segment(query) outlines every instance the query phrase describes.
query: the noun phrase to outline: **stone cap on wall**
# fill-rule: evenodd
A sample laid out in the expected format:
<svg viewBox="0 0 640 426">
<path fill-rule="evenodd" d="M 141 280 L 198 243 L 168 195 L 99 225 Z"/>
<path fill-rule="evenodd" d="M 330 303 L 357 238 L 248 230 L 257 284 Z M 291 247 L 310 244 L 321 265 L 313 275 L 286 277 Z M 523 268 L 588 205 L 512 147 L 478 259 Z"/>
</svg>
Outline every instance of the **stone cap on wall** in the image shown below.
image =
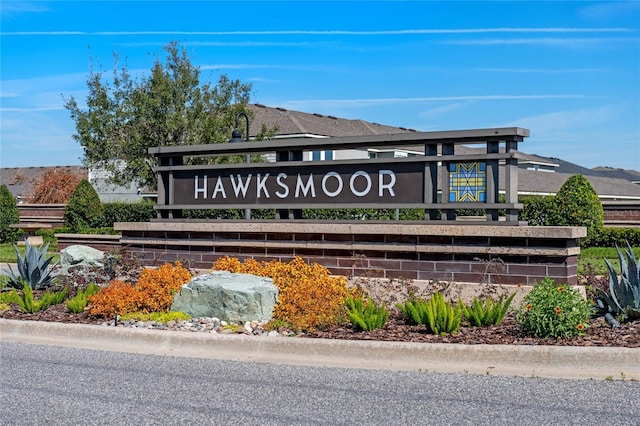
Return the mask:
<svg viewBox="0 0 640 426">
<path fill-rule="evenodd" d="M 382 221 L 376 222 L 352 221 L 260 220 L 220 220 L 210 221 L 181 219 L 166 221 L 160 220 L 149 222 L 116 222 L 113 227 L 117 231 L 156 231 L 187 232 L 297 233 L 360 234 L 452 236 L 485 237 L 511 237 L 553 239 L 575 239 L 587 237 L 586 227 L 551 226 L 505 226 L 488 224 L 464 223 L 439 223 L 416 221 Z"/>
</svg>

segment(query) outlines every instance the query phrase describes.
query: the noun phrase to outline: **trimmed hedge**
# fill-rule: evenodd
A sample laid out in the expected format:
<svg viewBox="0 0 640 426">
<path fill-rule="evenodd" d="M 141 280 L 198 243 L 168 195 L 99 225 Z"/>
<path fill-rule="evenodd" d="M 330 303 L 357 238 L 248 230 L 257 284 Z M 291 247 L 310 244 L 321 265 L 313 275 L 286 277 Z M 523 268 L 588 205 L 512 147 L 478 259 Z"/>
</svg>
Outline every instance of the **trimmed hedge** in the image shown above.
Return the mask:
<svg viewBox="0 0 640 426">
<path fill-rule="evenodd" d="M 533 226 L 549 226 L 553 223 L 555 215 L 555 201 L 553 196 L 544 197 L 540 196 L 532 196 L 520 200 L 523 204 L 523 209 L 519 215 L 519 219 L 528 222 L 528 225 Z"/>
<path fill-rule="evenodd" d="M 103 227 L 112 227 L 115 222 L 147 222 L 156 218 L 157 215 L 152 202 L 148 202 L 131 203 L 117 202 L 104 204 L 104 220 Z"/>
<path fill-rule="evenodd" d="M 640 229 L 636 228 L 602 228 L 582 240 L 580 245 L 582 248 L 593 247 L 625 247 L 627 242 L 633 247 L 640 247 Z"/>
</svg>

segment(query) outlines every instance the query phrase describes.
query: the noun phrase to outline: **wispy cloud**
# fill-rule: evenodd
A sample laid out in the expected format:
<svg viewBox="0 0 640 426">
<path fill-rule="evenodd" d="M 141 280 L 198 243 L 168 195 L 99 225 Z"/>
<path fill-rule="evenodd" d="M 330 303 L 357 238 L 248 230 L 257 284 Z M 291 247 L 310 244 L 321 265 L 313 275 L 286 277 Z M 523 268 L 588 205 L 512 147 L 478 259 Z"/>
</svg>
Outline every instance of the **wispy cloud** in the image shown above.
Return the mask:
<svg viewBox="0 0 640 426">
<path fill-rule="evenodd" d="M 202 42 L 192 41 L 186 41 L 181 43 L 182 46 L 191 47 L 274 47 L 289 47 L 293 48 L 298 47 L 318 47 L 323 46 L 327 47 L 339 45 L 341 43 L 317 42 L 285 42 L 257 41 L 235 42 L 213 41 Z M 135 42 L 131 43 L 123 43 L 123 46 L 133 47 L 154 46 L 163 46 L 167 44 L 164 42 Z"/>
<path fill-rule="evenodd" d="M 37 111 L 19 112 L 3 112 L 0 118 L 0 136 L 3 140 L 2 147 L 2 163 L 4 167 L 33 166 L 40 166 L 70 164 L 79 164 L 83 149 L 70 137 L 74 132 L 74 124 L 64 112 L 45 113 Z M 60 163 L 60 158 L 66 159 L 64 163 Z"/>
<path fill-rule="evenodd" d="M 229 36 L 242 35 L 257 36 L 264 35 L 268 36 L 289 35 L 327 35 L 360 36 L 408 35 L 433 34 L 476 34 L 499 33 L 623 33 L 635 32 L 630 28 L 574 28 L 570 27 L 530 28 L 523 27 L 515 28 L 504 27 L 501 28 L 429 29 L 383 30 L 366 31 L 336 30 L 307 30 L 249 31 L 97 31 L 93 32 L 79 31 L 25 31 L 1 32 L 3 36 L 57 35 L 62 36 L 74 35 L 109 36 L 146 36 L 150 35 L 173 36 Z"/>
<path fill-rule="evenodd" d="M 377 106 L 399 104 L 408 104 L 438 102 L 480 101 L 515 100 L 537 100 L 560 99 L 577 99 L 586 98 L 586 95 L 576 94 L 542 94 L 540 95 L 477 95 L 455 96 L 431 97 L 393 98 L 348 99 L 321 99 L 293 100 L 285 101 L 283 105 L 293 108 L 298 108 L 302 106 L 343 107 L 360 107 Z"/>
<path fill-rule="evenodd" d="M 359 70 L 345 66 L 340 66 L 321 64 L 308 64 L 298 65 L 265 64 L 205 64 L 198 67 L 202 70 L 221 70 L 225 69 L 240 70 L 245 69 L 249 70 L 254 69 L 279 70 L 301 71 L 305 71 L 329 73 L 348 73 L 350 74 L 360 72 Z"/>
<path fill-rule="evenodd" d="M 501 38 L 479 39 L 441 41 L 438 43 L 449 45 L 462 45 L 481 46 L 504 45 L 538 45 L 573 48 L 581 48 L 597 46 L 609 46 L 615 43 L 640 43 L 640 38 L 636 37 L 597 37 L 575 38 L 545 37 L 541 38 Z"/>
<path fill-rule="evenodd" d="M 619 108 L 610 105 L 607 105 L 595 108 L 575 109 L 561 111 L 521 118 L 510 123 L 506 123 L 505 126 L 520 126 L 535 129 L 536 135 L 541 136 L 552 135 L 557 132 L 590 127 L 600 125 L 608 122 L 615 118 L 619 112 Z"/>
<path fill-rule="evenodd" d="M 13 17 L 28 13 L 40 13 L 48 11 L 49 9 L 46 5 L 41 2 L 10 1 L 2 1 L 0 4 L 0 15 L 4 18 L 13 18 Z"/>
</svg>

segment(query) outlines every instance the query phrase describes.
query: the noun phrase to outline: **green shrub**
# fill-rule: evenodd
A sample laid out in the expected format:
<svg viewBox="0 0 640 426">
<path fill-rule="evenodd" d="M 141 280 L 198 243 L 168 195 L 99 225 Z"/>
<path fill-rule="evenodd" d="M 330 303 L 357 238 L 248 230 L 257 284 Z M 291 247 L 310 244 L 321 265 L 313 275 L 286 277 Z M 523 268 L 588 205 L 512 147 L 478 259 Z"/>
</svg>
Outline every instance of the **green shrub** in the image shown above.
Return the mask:
<svg viewBox="0 0 640 426">
<path fill-rule="evenodd" d="M 94 295 L 99 291 L 100 287 L 95 283 L 92 283 L 84 290 L 79 289 L 75 296 L 67 301 L 67 307 L 70 312 L 75 313 L 82 313 L 88 304 L 88 296 Z"/>
<path fill-rule="evenodd" d="M 452 304 L 444 300 L 444 296 L 441 293 L 437 292 L 426 301 L 420 298 L 411 298 L 402 304 L 396 304 L 396 307 L 408 318 L 410 322 L 421 325 L 425 325 L 427 332 L 440 335 L 450 334 L 454 334 L 458 331 L 461 321 L 461 311 L 458 305 L 454 307 Z"/>
<path fill-rule="evenodd" d="M 70 229 L 73 232 L 81 232 L 85 229 L 90 228 L 95 228 L 103 226 L 104 220 L 104 208 L 97 193 L 88 180 L 84 179 L 75 187 L 65 208 L 65 227 Z"/>
<path fill-rule="evenodd" d="M 144 201 L 143 202 L 133 203 L 126 203 L 122 202 L 108 203 L 104 203 L 104 222 L 101 226 L 108 227 L 113 227 L 113 224 L 117 222 L 148 222 L 151 220 L 156 218 L 157 214 L 154 208 L 154 204 L 150 202 Z"/>
<path fill-rule="evenodd" d="M 473 326 L 484 327 L 482 326 L 498 325 L 503 321 L 504 317 L 508 311 L 512 301 L 516 294 L 514 293 L 505 300 L 502 294 L 497 301 L 490 297 L 486 297 L 483 303 L 475 296 L 470 307 L 461 302 L 460 304 L 460 308 L 465 319 Z"/>
<path fill-rule="evenodd" d="M 243 209 L 184 209 L 184 217 L 190 219 L 244 219 L 245 213 Z M 274 219 L 276 211 L 273 209 L 251 209 L 251 219 Z"/>
<path fill-rule="evenodd" d="M 556 214 L 555 220 L 550 224 L 562 226 L 583 226 L 587 228 L 587 236 L 590 237 L 603 228 L 604 222 L 604 213 L 602 205 L 595 190 L 589 181 L 583 175 L 573 175 L 565 182 L 555 196 Z"/>
<path fill-rule="evenodd" d="M 352 325 L 357 329 L 365 331 L 382 328 L 384 327 L 388 318 L 388 313 L 384 304 L 379 306 L 368 297 L 365 302 L 362 297 L 353 298 L 348 296 L 345 300 L 345 305 L 347 309 L 347 314 Z"/>
<path fill-rule="evenodd" d="M 592 310 L 592 304 L 583 298 L 578 291 L 572 288 L 567 284 L 556 284 L 550 277 L 535 284 L 531 292 L 527 295 L 516 313 L 516 319 L 526 334 L 537 337 L 550 338 L 566 338 L 578 335 L 584 335 Z"/>
<path fill-rule="evenodd" d="M 620 246 L 624 246 L 627 242 L 633 247 L 640 247 L 640 229 L 636 228 L 615 228 L 603 227 L 582 240 L 580 244 L 581 248 L 600 247 L 607 247 L 612 248 Z"/>
<path fill-rule="evenodd" d="M 20 301 L 20 296 L 14 287 L 10 291 L 6 291 L 0 292 L 0 304 L 19 305 Z"/>
<path fill-rule="evenodd" d="M 5 184 L 0 185 L 0 243 L 15 243 L 20 235 L 20 230 L 9 227 L 12 224 L 17 224 L 20 220 L 19 213 L 15 199 Z"/>
<path fill-rule="evenodd" d="M 304 219 L 323 220 L 396 220 L 396 209 L 302 209 L 302 215 Z M 399 220 L 424 220 L 424 209 L 399 209 Z"/>
<path fill-rule="evenodd" d="M 522 198 L 523 208 L 519 215 L 519 220 L 526 221 L 531 226 L 545 226 L 552 225 L 555 220 L 556 214 L 556 206 L 554 196 L 541 197 L 537 196 L 528 197 Z"/>
</svg>

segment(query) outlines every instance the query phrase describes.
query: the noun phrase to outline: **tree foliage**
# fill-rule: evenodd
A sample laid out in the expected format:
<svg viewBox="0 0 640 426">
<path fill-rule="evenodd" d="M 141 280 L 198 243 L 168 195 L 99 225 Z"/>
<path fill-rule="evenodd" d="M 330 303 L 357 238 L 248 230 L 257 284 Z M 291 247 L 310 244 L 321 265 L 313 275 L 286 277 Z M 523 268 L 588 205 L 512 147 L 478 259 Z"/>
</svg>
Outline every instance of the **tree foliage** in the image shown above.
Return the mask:
<svg viewBox="0 0 640 426">
<path fill-rule="evenodd" d="M 55 168 L 46 170 L 39 179 L 33 181 L 33 193 L 30 199 L 32 203 L 47 204 L 63 204 L 68 201 L 73 191 L 83 178 L 83 176 L 64 168 Z"/>
<path fill-rule="evenodd" d="M 163 46 L 166 56 L 164 61 L 156 60 L 149 75 L 136 80 L 129 74 L 126 64 L 118 70 L 118 59 L 115 53 L 113 74 L 109 80 L 104 71 L 96 72 L 91 68 L 87 81 L 89 92 L 86 102 L 86 108 L 82 108 L 73 97 L 67 99 L 65 105 L 76 125 L 75 139 L 84 149 L 84 165 L 94 168 L 101 168 L 110 173 L 110 183 L 125 185 L 132 183 L 156 188 L 155 160 L 147 153 L 149 147 L 195 144 L 220 143 L 229 139 L 237 113 L 244 110 L 250 96 L 251 86 L 221 74 L 216 85 L 201 81 L 199 68 L 191 62 L 184 47 L 180 47 L 176 41 Z"/>
<path fill-rule="evenodd" d="M 69 228 L 72 232 L 80 232 L 89 228 L 93 228 L 102 226 L 104 219 L 104 208 L 96 191 L 88 180 L 83 179 L 74 190 L 65 208 L 65 227 Z"/>
<path fill-rule="evenodd" d="M 11 243 L 16 242 L 20 231 L 12 228 L 8 225 L 19 223 L 20 219 L 16 201 L 13 195 L 5 184 L 1 184 L 0 187 L 0 243 Z"/>
</svg>

